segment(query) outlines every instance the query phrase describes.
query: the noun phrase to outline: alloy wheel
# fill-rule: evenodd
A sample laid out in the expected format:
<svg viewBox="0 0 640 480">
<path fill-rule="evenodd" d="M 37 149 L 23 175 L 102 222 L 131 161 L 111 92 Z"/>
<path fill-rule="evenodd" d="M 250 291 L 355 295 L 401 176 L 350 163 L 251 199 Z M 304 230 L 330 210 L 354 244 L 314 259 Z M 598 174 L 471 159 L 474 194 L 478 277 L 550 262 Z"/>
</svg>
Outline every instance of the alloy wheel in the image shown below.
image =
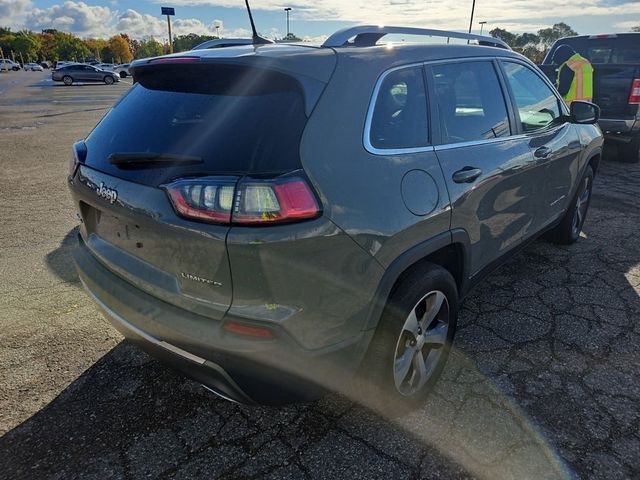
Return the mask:
<svg viewBox="0 0 640 480">
<path fill-rule="evenodd" d="M 394 380 L 397 391 L 404 396 L 410 396 L 418 392 L 432 377 L 438 366 L 448 338 L 450 311 L 446 296 L 440 291 L 436 290 L 428 293 L 414 306 L 406 319 L 396 345 L 394 361 Z"/>
</svg>

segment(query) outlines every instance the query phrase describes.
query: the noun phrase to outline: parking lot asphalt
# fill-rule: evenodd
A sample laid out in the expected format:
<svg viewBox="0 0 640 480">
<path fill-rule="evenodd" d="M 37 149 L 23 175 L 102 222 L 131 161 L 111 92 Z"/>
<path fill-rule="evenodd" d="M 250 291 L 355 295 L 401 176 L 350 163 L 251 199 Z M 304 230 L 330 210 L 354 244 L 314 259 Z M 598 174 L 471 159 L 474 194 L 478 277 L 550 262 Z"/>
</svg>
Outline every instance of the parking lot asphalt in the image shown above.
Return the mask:
<svg viewBox="0 0 640 480">
<path fill-rule="evenodd" d="M 82 291 L 70 258 L 77 222 L 65 183 L 71 143 L 87 134 L 105 112 L 131 84 L 60 86 L 48 80 L 48 72 L 0 73 L 0 433 L 0 478 L 97 478 L 176 478 L 447 479 L 640 478 L 640 165 L 605 159 L 595 180 L 593 201 L 581 241 L 567 248 L 537 241 L 505 264 L 476 289 L 463 305 L 452 357 L 437 388 L 421 410 L 395 418 L 382 418 L 336 393 L 316 402 L 279 408 L 241 406 L 224 401 L 123 342 Z"/>
</svg>

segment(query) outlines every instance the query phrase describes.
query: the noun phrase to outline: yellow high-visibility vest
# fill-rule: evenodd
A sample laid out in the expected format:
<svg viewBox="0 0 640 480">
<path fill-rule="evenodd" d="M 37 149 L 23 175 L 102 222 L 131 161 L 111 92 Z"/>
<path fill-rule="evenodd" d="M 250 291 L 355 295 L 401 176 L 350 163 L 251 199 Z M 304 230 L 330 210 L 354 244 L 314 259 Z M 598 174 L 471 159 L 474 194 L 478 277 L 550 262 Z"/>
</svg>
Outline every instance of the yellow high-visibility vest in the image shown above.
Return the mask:
<svg viewBox="0 0 640 480">
<path fill-rule="evenodd" d="M 589 61 L 580 55 L 576 53 L 560 66 L 558 72 L 558 83 L 560 79 L 560 74 L 563 68 L 570 68 L 574 73 L 574 78 L 568 92 L 564 97 L 565 101 L 569 106 L 574 100 L 592 101 L 593 97 L 593 68 Z"/>
</svg>

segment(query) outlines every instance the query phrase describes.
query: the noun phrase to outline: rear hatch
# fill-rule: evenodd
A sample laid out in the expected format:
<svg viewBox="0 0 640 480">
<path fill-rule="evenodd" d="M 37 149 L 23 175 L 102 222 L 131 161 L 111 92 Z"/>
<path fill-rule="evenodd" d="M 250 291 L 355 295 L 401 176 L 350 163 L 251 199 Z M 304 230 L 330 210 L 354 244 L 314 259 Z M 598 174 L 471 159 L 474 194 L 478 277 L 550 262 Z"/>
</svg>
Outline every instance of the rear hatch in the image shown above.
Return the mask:
<svg viewBox="0 0 640 480">
<path fill-rule="evenodd" d="M 229 225 L 184 218 L 175 212 L 165 186 L 182 179 L 215 178 L 231 188 L 243 177 L 271 177 L 300 169 L 299 144 L 310 110 L 322 89 L 315 80 L 297 78 L 292 74 L 249 65 L 192 60 L 150 63 L 135 70 L 136 83 L 102 120 L 83 143 L 76 144 L 80 165 L 77 176 L 79 208 L 84 221 L 82 232 L 87 245 L 104 265 L 137 287 L 163 300 L 201 314 L 221 319 L 232 301 L 231 276 L 226 246 Z M 192 189 L 188 195 L 204 195 Z M 303 84 L 311 84 L 310 94 Z"/>
</svg>

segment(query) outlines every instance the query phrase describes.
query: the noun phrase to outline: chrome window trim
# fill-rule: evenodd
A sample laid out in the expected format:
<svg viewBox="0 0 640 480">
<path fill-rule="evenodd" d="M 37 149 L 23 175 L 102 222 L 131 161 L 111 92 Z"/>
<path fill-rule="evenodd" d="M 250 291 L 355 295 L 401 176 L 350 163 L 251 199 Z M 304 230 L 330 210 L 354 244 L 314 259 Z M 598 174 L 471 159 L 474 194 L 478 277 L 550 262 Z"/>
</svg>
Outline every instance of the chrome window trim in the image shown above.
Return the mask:
<svg viewBox="0 0 640 480">
<path fill-rule="evenodd" d="M 476 140 L 461 142 L 445 144 L 437 145 L 434 147 L 435 151 L 440 151 L 458 148 L 489 144 L 502 142 L 512 140 L 517 140 L 526 138 L 530 135 L 522 134 L 518 134 L 516 135 L 511 135 L 507 136 L 488 139 Z"/>
<path fill-rule="evenodd" d="M 419 62 L 399 66 L 386 70 L 379 76 L 370 99 L 366 118 L 363 139 L 363 144 L 366 151 L 375 155 L 394 155 L 418 153 L 433 151 L 433 145 L 427 145 L 415 147 L 399 148 L 380 148 L 374 147 L 371 143 L 370 132 L 375 106 L 382 83 L 388 75 L 399 70 L 418 67 L 423 68 L 425 62 Z M 425 84 L 425 95 L 427 94 Z M 428 115 L 428 105 L 427 108 Z"/>
<path fill-rule="evenodd" d="M 509 55 L 497 55 L 493 56 L 475 56 L 459 58 L 443 59 L 419 62 L 398 66 L 385 70 L 379 77 L 374 88 L 369 104 L 365 124 L 363 139 L 364 148 L 368 152 L 375 155 L 398 155 L 438 151 L 504 141 L 514 139 L 523 139 L 544 132 L 543 130 L 534 132 L 524 133 L 495 138 L 462 142 L 414 147 L 391 149 L 375 148 L 370 141 L 370 131 L 375 104 L 383 81 L 390 74 L 398 70 L 420 66 L 424 67 L 433 65 L 480 61 L 511 61 L 530 68 L 548 86 L 559 101 L 566 114 L 568 114 L 568 109 L 565 104 L 548 78 L 532 68 L 530 63 L 515 56 Z M 550 132 L 554 128 L 546 130 Z"/>
</svg>

